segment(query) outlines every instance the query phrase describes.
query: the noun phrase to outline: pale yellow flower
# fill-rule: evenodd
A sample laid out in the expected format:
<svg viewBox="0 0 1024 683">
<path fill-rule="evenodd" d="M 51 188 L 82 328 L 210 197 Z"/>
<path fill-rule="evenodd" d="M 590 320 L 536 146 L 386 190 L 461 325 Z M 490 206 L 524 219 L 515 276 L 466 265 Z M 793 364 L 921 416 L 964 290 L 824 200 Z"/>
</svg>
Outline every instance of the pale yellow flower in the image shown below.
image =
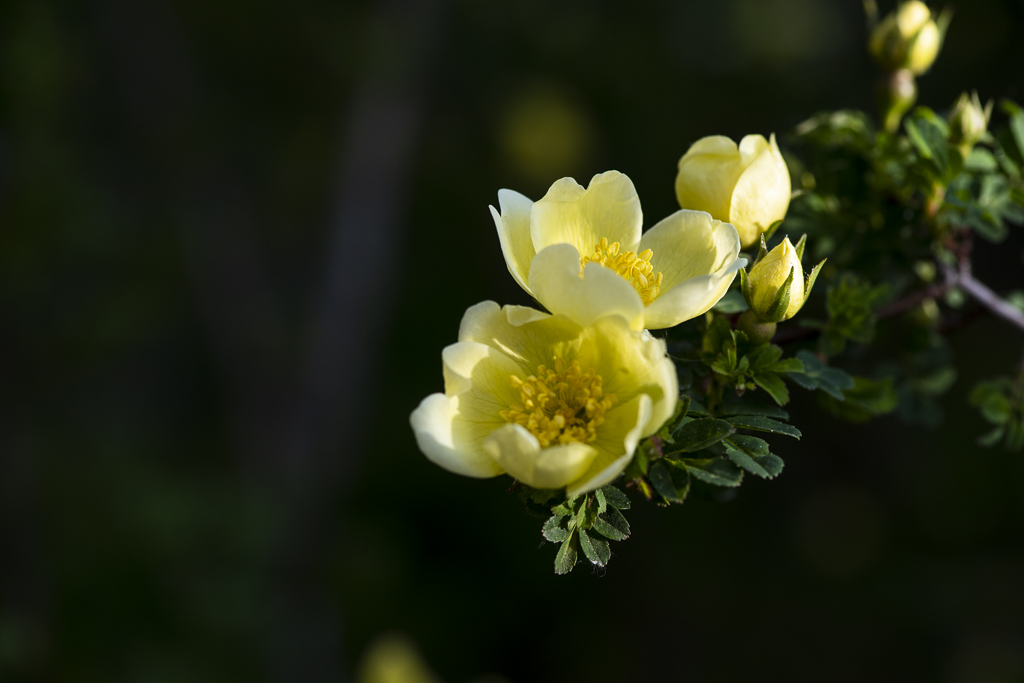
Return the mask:
<svg viewBox="0 0 1024 683">
<path fill-rule="evenodd" d="M 506 473 L 532 487 L 546 489 L 566 488 L 570 496 L 592 491 L 614 480 L 628 464 L 641 438 L 654 434 L 673 413 L 679 393 L 674 365 L 667 355 L 664 342 L 632 328 L 619 316 L 605 316 L 586 328 L 563 316 L 553 316 L 530 308 L 483 302 L 466 310 L 457 342 L 442 351 L 445 393 L 428 396 L 411 415 L 411 424 L 421 451 L 436 464 L 460 475 L 483 478 Z"/>
<path fill-rule="evenodd" d="M 773 134 L 768 141 L 762 135 L 747 135 L 738 144 L 726 136 L 711 136 L 703 138 L 693 144 L 679 162 L 675 190 L 681 208 L 705 211 L 715 218 L 733 224 L 738 232 L 742 246 L 747 247 L 756 243 L 760 234 L 768 230 L 772 224 L 784 218 L 788 209 L 791 193 L 791 182 L 789 173 Z"/>
<path fill-rule="evenodd" d="M 722 298 L 745 260 L 738 257 L 740 243 L 735 228 L 699 211 L 677 211 L 641 235 L 642 217 L 639 199 L 629 178 L 615 170 L 594 176 L 586 189 L 568 177 L 555 182 L 543 198 L 535 203 L 517 192 L 499 190 L 500 212 L 491 207 L 508 269 L 519 284 L 553 313 L 565 315 L 584 326 L 609 313 L 623 316 L 634 329 L 670 327 L 703 314 Z"/>
<path fill-rule="evenodd" d="M 942 38 L 940 30 L 927 5 L 919 0 L 911 0 L 899 4 L 896 10 L 882 19 L 872 32 L 869 43 L 869 51 L 883 68 L 892 71 L 900 69 L 907 69 L 918 76 L 928 70 L 935 60 L 941 48 Z"/>
</svg>

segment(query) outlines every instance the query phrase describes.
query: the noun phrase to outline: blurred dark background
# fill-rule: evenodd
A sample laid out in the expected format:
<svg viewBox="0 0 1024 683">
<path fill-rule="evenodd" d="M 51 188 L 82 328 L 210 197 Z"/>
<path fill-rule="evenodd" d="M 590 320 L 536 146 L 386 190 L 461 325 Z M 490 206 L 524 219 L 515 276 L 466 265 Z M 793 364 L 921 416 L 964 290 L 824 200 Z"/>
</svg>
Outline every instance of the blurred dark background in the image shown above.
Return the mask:
<svg viewBox="0 0 1024 683">
<path fill-rule="evenodd" d="M 489 672 L 510 681 L 1024 681 L 1024 464 L 1020 456 L 973 445 L 985 426 L 965 398 L 974 381 L 1013 369 L 1024 339 L 1001 321 L 984 316 L 951 336 L 961 375 L 944 401 L 946 423 L 931 431 L 886 418 L 862 427 L 836 422 L 800 390 L 791 408 L 806 438 L 776 444 L 789 465 L 776 482 L 749 481 L 728 504 L 697 500 L 667 511 L 640 503 L 628 514 L 634 530 L 606 571 L 553 575 L 553 551 L 502 478 L 478 482 L 444 472 L 419 455 L 406 420 L 420 398 L 442 388 L 439 350 L 454 340 L 464 308 L 483 299 L 529 304 L 506 270 L 487 207 L 506 186 L 538 199 L 555 178 L 619 169 L 635 180 L 649 225 L 674 210 L 675 163 L 691 142 L 707 134 L 785 133 L 816 110 L 871 106 L 871 65 L 860 2 L 808 0 L 592 2 L 161 0 L 7 0 L 0 11 L 0 681 L 347 681 L 372 639 L 389 630 L 406 633 L 445 682 L 469 681 Z M 976 0 L 959 4 L 939 63 L 920 80 L 921 102 L 945 110 L 965 88 L 989 97 L 1024 98 L 1021 46 L 1024 1 Z M 979 246 L 977 271 L 999 292 L 1023 285 L 1019 229 L 1002 247 Z"/>
</svg>

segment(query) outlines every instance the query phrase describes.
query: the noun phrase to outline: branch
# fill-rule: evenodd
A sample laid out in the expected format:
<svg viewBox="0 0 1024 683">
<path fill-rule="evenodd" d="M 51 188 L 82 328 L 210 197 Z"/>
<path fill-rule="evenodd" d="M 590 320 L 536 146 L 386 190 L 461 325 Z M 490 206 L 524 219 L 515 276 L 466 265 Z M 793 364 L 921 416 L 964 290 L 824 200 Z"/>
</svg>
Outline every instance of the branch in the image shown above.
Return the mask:
<svg viewBox="0 0 1024 683">
<path fill-rule="evenodd" d="M 969 262 L 964 261 L 959 272 L 950 267 L 945 268 L 947 281 L 962 289 L 995 314 L 1024 331 L 1024 313 L 1010 304 L 981 282 L 974 278 L 971 271 Z"/>
</svg>

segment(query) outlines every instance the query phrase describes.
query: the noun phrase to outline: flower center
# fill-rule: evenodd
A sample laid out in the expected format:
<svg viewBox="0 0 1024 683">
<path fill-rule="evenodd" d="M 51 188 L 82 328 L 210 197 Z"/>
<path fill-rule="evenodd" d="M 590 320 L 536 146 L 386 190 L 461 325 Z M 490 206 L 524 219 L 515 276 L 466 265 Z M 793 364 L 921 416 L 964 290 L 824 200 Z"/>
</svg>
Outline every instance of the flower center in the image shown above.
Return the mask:
<svg viewBox="0 0 1024 683">
<path fill-rule="evenodd" d="M 562 358 L 556 358 L 553 371 L 542 364 L 538 366 L 536 375 L 531 375 L 524 380 L 516 375 L 510 375 L 510 381 L 520 392 L 521 401 L 499 415 L 508 422 L 521 425 L 538 438 L 541 447 L 577 442 L 586 443 L 596 439 L 596 430 L 604 421 L 604 414 L 618 401 L 614 394 L 603 395 L 602 378 L 591 369 L 584 371 L 576 360 L 566 364 Z"/>
<path fill-rule="evenodd" d="M 639 254 L 629 251 L 619 253 L 620 244 L 616 242 L 609 244 L 608 239 L 603 236 L 595 248 L 593 254 L 582 256 L 579 277 L 584 278 L 583 270 L 587 263 L 595 262 L 610 268 L 631 283 L 641 297 L 645 305 L 649 305 L 659 294 L 663 276 L 661 272 L 655 273 L 650 260 L 653 255 L 652 249 L 648 249 Z"/>
</svg>

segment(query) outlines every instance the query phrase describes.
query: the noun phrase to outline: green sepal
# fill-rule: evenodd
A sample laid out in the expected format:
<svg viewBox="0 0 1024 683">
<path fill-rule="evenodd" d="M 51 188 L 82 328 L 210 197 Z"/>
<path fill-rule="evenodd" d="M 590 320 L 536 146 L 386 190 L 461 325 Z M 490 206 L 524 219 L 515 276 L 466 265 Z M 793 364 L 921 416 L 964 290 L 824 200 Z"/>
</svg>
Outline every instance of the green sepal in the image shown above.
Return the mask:
<svg viewBox="0 0 1024 683">
<path fill-rule="evenodd" d="M 569 538 L 562 543 L 556 556 L 554 564 L 556 574 L 561 575 L 569 573 L 576 564 L 578 556 L 578 545 L 576 535 L 574 532 Z"/>
<path fill-rule="evenodd" d="M 791 267 L 787 278 L 777 291 L 769 305 L 763 313 L 758 311 L 760 317 L 768 322 L 779 322 L 785 317 L 790 301 L 791 289 L 795 271 L 795 268 Z"/>
<path fill-rule="evenodd" d="M 593 529 L 598 533 L 611 540 L 619 541 L 627 539 L 630 534 L 630 528 L 628 522 L 622 514 L 616 509 L 613 508 L 601 515 L 595 521 Z"/>
<path fill-rule="evenodd" d="M 749 278 L 744 268 L 739 269 L 740 285 L 741 292 L 748 306 L 752 308 L 752 301 L 749 286 Z"/>
<path fill-rule="evenodd" d="M 767 255 L 768 251 L 766 244 L 766 239 L 764 233 L 761 233 L 759 240 L 759 246 L 758 253 L 756 257 L 753 265 L 756 265 L 763 257 Z"/>
<path fill-rule="evenodd" d="M 804 252 L 807 239 L 807 235 L 803 234 L 795 247 L 795 252 L 798 260 L 802 260 Z"/>
<path fill-rule="evenodd" d="M 785 219 L 781 219 L 772 223 L 766 231 L 762 233 L 761 237 L 763 242 L 771 238 L 774 234 L 780 227 Z"/>
<path fill-rule="evenodd" d="M 580 545 L 586 557 L 594 564 L 601 567 L 605 566 L 610 559 L 611 555 L 611 551 L 608 542 L 604 539 L 590 536 L 586 531 L 579 531 Z"/>
<path fill-rule="evenodd" d="M 820 263 L 815 266 L 807 277 L 804 292 L 804 302 L 806 302 L 809 297 L 821 269 L 827 260 L 828 259 L 823 259 Z"/>
</svg>

